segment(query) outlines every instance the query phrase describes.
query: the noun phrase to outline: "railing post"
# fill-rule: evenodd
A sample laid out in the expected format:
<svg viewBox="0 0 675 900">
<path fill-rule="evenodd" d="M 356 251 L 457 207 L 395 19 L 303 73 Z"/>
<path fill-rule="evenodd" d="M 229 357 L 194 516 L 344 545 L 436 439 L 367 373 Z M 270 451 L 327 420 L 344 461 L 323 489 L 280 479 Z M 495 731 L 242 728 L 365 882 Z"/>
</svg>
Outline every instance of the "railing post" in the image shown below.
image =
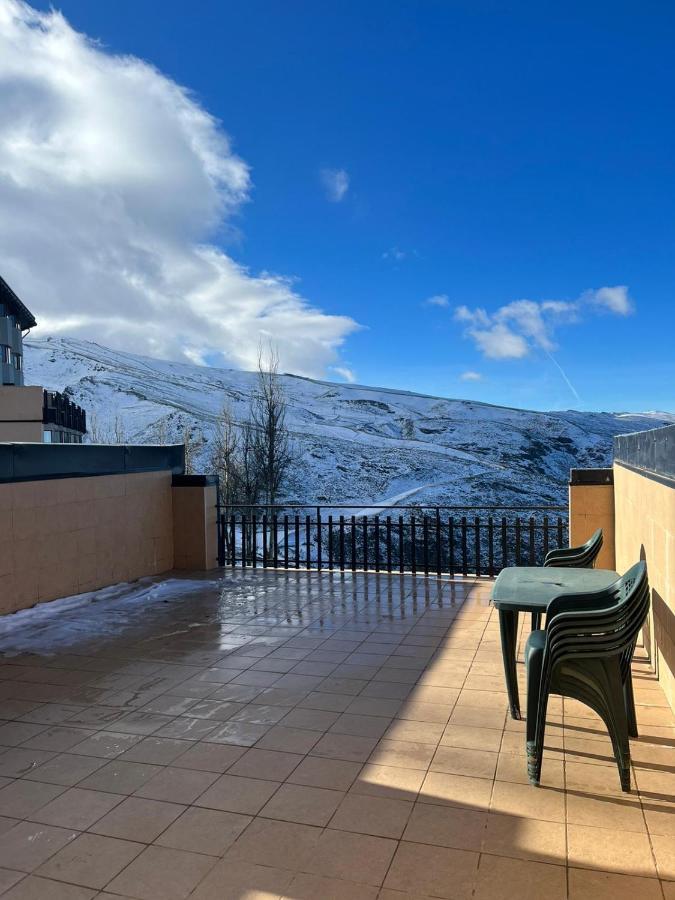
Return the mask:
<svg viewBox="0 0 675 900">
<path fill-rule="evenodd" d="M 428 554 L 429 548 L 428 519 L 428 517 L 425 513 L 423 516 L 423 564 L 425 577 L 428 577 L 429 573 L 429 558 Z"/>
<path fill-rule="evenodd" d="M 376 515 L 374 521 L 374 537 L 375 545 L 374 549 L 375 553 L 375 571 L 380 572 L 380 534 L 379 515 Z"/>
<path fill-rule="evenodd" d="M 442 573 L 442 554 L 441 531 L 441 525 L 440 512 L 439 508 L 436 508 L 435 537 L 436 535 L 436 567 L 437 577 L 440 578 Z"/>
<path fill-rule="evenodd" d="M 262 556 L 263 568 L 267 568 L 268 564 L 268 528 L 267 515 L 263 513 L 262 522 Z"/>
<path fill-rule="evenodd" d="M 316 518 L 317 536 L 317 571 L 321 571 L 322 567 L 322 531 L 320 507 L 317 507 L 316 512 L 317 520 Z"/>
<path fill-rule="evenodd" d="M 543 550 L 544 560 L 549 550 L 549 523 L 548 516 L 544 514 L 543 521 Z"/>
<path fill-rule="evenodd" d="M 495 573 L 494 572 L 494 525 L 492 516 L 488 516 L 488 573 L 489 577 L 493 577 Z"/>
<path fill-rule="evenodd" d="M 235 515 L 236 514 L 232 513 L 230 523 L 231 545 L 232 554 L 231 555 L 231 564 L 233 568 L 236 566 L 236 522 Z"/>
<path fill-rule="evenodd" d="M 461 541 L 462 563 L 462 573 L 465 578 L 468 574 L 467 545 L 467 519 L 464 515 L 461 520 Z"/>
<path fill-rule="evenodd" d="M 480 529 L 480 519 L 477 515 L 474 519 L 474 544 L 475 562 L 476 576 L 481 576 L 481 560 L 480 556 L 481 552 Z"/>
<path fill-rule="evenodd" d="M 520 518 L 518 515 L 515 520 L 515 540 L 516 566 L 521 566 L 521 525 Z"/>
<path fill-rule="evenodd" d="M 363 526 L 363 567 L 364 571 L 368 572 L 368 519 L 367 515 L 364 515 L 362 524 Z"/>
<path fill-rule="evenodd" d="M 339 520 L 339 563 L 340 569 L 343 573 L 345 569 L 345 520 L 344 515 L 340 515 Z"/>
<path fill-rule="evenodd" d="M 502 568 L 506 568 L 508 564 L 508 552 L 507 529 L 507 522 L 506 517 L 503 516 L 501 522 L 501 541 L 502 563 Z"/>
<path fill-rule="evenodd" d="M 449 566 L 451 579 L 455 577 L 455 553 L 454 530 L 454 517 L 449 517 L 448 522 L 448 544 Z"/>
<path fill-rule="evenodd" d="M 400 574 L 404 574 L 404 523 L 403 516 L 399 515 L 398 521 L 399 527 L 398 544 L 399 542 L 399 570 Z"/>
<path fill-rule="evenodd" d="M 306 566 L 307 570 L 311 569 L 311 515 L 306 514 L 305 518 L 306 558 Z"/>
<path fill-rule="evenodd" d="M 386 546 L 387 568 L 387 572 L 391 573 L 392 569 L 392 545 L 391 522 L 391 516 L 386 516 Z"/>
<path fill-rule="evenodd" d="M 295 549 L 295 568 L 296 570 L 300 568 L 300 519 L 297 510 L 294 519 L 294 527 Z"/>
<path fill-rule="evenodd" d="M 257 526 L 255 513 L 251 517 L 251 556 L 251 561 L 253 569 L 257 567 Z"/>
<path fill-rule="evenodd" d="M 333 571 L 333 557 L 334 553 L 333 548 L 333 518 L 332 514 L 329 514 L 328 519 L 328 565 L 329 571 Z"/>
<path fill-rule="evenodd" d="M 247 564 L 247 525 L 246 516 L 242 513 L 241 522 L 241 532 L 242 554 L 242 569 L 245 569 Z"/>
<path fill-rule="evenodd" d="M 355 515 L 351 515 L 351 532 L 350 536 L 351 542 L 351 570 L 354 571 L 356 570 L 356 519 Z"/>
<path fill-rule="evenodd" d="M 287 569 L 289 568 L 289 519 L 287 514 L 285 514 L 284 517 L 283 531 L 284 535 L 284 568 Z"/>
<path fill-rule="evenodd" d="M 410 521 L 411 549 L 411 572 L 414 576 L 417 570 L 416 547 L 416 525 L 415 516 L 411 514 Z"/>
<path fill-rule="evenodd" d="M 530 566 L 536 566 L 535 557 L 535 521 L 533 517 L 530 517 L 529 524 L 529 558 Z"/>
</svg>

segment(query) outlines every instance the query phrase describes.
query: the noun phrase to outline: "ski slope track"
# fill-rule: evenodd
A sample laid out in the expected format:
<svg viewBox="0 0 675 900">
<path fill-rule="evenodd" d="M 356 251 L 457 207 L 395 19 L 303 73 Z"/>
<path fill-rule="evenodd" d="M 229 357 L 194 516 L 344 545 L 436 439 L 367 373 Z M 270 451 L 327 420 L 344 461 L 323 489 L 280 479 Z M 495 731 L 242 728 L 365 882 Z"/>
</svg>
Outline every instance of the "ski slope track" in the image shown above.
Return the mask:
<svg viewBox="0 0 675 900">
<path fill-rule="evenodd" d="M 675 415 L 665 413 L 537 412 L 366 386 L 326 382 L 285 374 L 282 379 L 288 402 L 287 420 L 294 451 L 294 465 L 286 483 L 285 501 L 312 504 L 346 503 L 358 507 L 412 503 L 422 505 L 541 505 L 566 503 L 569 469 L 575 467 L 599 467 L 611 464 L 612 440 L 616 434 L 647 429 L 675 422 Z M 237 421 L 245 421 L 256 380 L 254 373 L 197 366 L 142 357 L 76 339 L 57 337 L 25 340 L 27 382 L 66 392 L 112 434 L 115 419 L 122 421 L 126 439 L 131 443 L 180 442 L 186 426 L 198 444 L 197 467 L 208 472 L 215 423 L 226 401 Z"/>
</svg>

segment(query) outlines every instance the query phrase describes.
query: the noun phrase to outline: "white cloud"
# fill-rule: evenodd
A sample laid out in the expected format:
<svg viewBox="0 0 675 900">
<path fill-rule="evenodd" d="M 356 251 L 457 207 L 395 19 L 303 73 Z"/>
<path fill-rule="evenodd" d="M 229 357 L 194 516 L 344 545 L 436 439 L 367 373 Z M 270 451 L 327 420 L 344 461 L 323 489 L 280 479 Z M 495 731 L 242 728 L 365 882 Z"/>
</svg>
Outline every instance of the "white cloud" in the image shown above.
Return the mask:
<svg viewBox="0 0 675 900">
<path fill-rule="evenodd" d="M 350 383 L 356 383 L 356 376 L 354 372 L 349 368 L 345 366 L 333 366 L 333 371 L 347 382 Z"/>
<path fill-rule="evenodd" d="M 66 332 L 132 351 L 156 356 L 254 368 L 260 337 L 271 336 L 279 348 L 281 368 L 307 375 L 320 375 L 339 362 L 339 346 L 357 326 L 351 318 L 324 314 L 299 294 L 288 279 L 273 274 L 249 272 L 214 245 L 214 237 L 231 229 L 231 217 L 249 197 L 249 166 L 233 152 L 227 134 L 188 92 L 140 59 L 112 55 L 73 30 L 59 12 L 39 13 L 18 0 L 0 0 L 0 244 L 3 248 L 2 274 L 37 316 L 42 333 Z"/>
<path fill-rule="evenodd" d="M 443 308 L 447 308 L 450 304 L 448 296 L 445 294 L 438 294 L 429 297 L 424 301 L 424 305 L 429 306 L 433 306 Z"/>
<path fill-rule="evenodd" d="M 618 286 L 584 292 L 576 301 L 549 300 L 538 302 L 525 299 L 517 300 L 498 308 L 494 313 L 489 313 L 483 308 L 471 309 L 465 305 L 455 308 L 455 320 L 466 325 L 466 335 L 471 338 L 484 356 L 495 359 L 518 359 L 526 357 L 535 347 L 550 355 L 556 348 L 555 331 L 562 324 L 568 324 L 580 321 L 582 312 L 602 307 L 611 312 L 626 316 L 633 308 L 626 287 Z"/>
<path fill-rule="evenodd" d="M 629 295 L 627 286 L 621 285 L 611 287 L 603 287 L 596 290 L 591 290 L 584 293 L 581 298 L 581 302 L 586 302 L 597 307 L 601 307 L 610 312 L 624 316 L 631 314 L 634 310 L 634 305 Z"/>
<path fill-rule="evenodd" d="M 382 259 L 388 259 L 396 261 L 401 261 L 406 258 L 406 253 L 402 250 L 395 246 L 382 253 Z"/>
<path fill-rule="evenodd" d="M 348 173 L 343 169 L 337 169 L 323 168 L 320 173 L 320 177 L 328 199 L 332 202 L 341 202 L 348 192 L 350 181 Z"/>
<path fill-rule="evenodd" d="M 469 370 L 464 372 L 460 375 L 460 380 L 467 382 L 478 382 L 483 380 L 483 376 L 478 372 Z"/>
</svg>

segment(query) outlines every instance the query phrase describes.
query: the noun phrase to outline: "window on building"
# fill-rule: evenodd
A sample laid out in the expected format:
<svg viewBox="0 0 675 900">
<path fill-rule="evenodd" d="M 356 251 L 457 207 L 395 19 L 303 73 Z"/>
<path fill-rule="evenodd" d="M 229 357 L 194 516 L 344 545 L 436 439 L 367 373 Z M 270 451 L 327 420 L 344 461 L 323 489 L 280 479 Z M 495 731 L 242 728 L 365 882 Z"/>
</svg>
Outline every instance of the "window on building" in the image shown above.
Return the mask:
<svg viewBox="0 0 675 900">
<path fill-rule="evenodd" d="M 14 357 L 14 364 L 17 371 L 21 371 L 23 367 L 22 359 L 22 355 L 20 354 L 15 354 Z"/>
<path fill-rule="evenodd" d="M 53 432 L 50 430 L 44 430 L 43 433 L 43 442 L 46 443 L 52 443 Z"/>
<path fill-rule="evenodd" d="M 0 345 L 0 361 L 5 364 L 11 364 L 12 354 L 11 347 L 4 345 Z"/>
</svg>

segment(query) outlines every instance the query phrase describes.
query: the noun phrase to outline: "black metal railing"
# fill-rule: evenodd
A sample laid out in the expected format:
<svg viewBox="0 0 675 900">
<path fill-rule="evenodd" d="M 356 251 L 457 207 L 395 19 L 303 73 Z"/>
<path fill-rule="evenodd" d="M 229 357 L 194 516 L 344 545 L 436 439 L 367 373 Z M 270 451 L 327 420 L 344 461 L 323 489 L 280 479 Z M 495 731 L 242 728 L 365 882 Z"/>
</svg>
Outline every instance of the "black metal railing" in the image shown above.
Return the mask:
<svg viewBox="0 0 675 900">
<path fill-rule="evenodd" d="M 341 571 L 366 571 L 446 576 L 473 574 L 492 577 L 508 566 L 540 566 L 548 550 L 568 545 L 567 508 L 562 506 L 528 507 L 369 506 L 360 512 L 353 506 L 273 506 L 251 505 L 223 506 L 218 504 L 218 552 L 220 566 Z"/>
</svg>

